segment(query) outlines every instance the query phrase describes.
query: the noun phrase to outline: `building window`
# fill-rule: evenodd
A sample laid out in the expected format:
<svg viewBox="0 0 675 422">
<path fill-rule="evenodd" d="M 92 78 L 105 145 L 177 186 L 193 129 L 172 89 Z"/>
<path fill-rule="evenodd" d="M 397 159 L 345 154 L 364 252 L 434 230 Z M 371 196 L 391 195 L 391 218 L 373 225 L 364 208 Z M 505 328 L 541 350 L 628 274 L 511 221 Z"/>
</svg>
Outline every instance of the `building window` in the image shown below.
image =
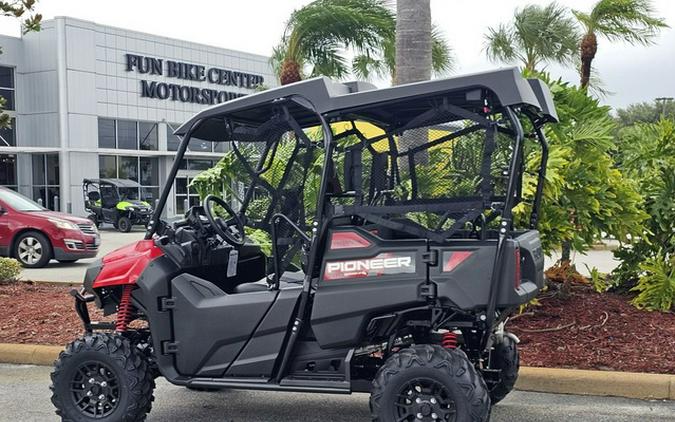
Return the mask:
<svg viewBox="0 0 675 422">
<path fill-rule="evenodd" d="M 157 123 L 139 122 L 139 130 L 140 134 L 139 143 L 139 149 L 144 150 L 158 150 L 158 140 Z"/>
<path fill-rule="evenodd" d="M 16 155 L 12 154 L 0 154 L 0 186 L 8 187 L 14 190 L 17 190 L 16 157 Z"/>
<path fill-rule="evenodd" d="M 98 118 L 98 140 L 99 148 L 138 150 L 158 150 L 158 138 L 157 123 L 132 121 L 126 120 L 118 120 Z"/>
<path fill-rule="evenodd" d="M 115 120 L 99 118 L 98 121 L 98 138 L 99 148 L 116 148 L 116 129 Z"/>
<path fill-rule="evenodd" d="M 32 154 L 32 175 L 33 199 L 41 203 L 48 208 L 54 210 L 59 206 L 55 199 L 60 194 L 59 187 L 59 161 L 58 154 Z"/>
<path fill-rule="evenodd" d="M 5 110 L 15 110 L 15 92 L 14 73 L 14 69 L 9 67 L 4 67 L 0 66 L 0 97 L 4 98 L 5 103 L 3 107 Z"/>
<path fill-rule="evenodd" d="M 114 178 L 129 179 L 138 182 L 141 186 L 138 193 L 139 198 L 152 204 L 154 200 L 159 198 L 159 159 L 154 157 L 119 156 L 105 155 L 99 155 L 99 174 L 101 178 Z"/>
<path fill-rule="evenodd" d="M 10 126 L 6 128 L 0 128 L 0 147 L 12 146 L 16 146 L 16 141 L 15 128 L 16 122 L 13 117 L 10 122 Z"/>
<path fill-rule="evenodd" d="M 117 149 L 137 149 L 138 134 L 137 129 L 137 122 L 133 121 L 117 120 Z"/>
<path fill-rule="evenodd" d="M 208 141 L 201 139 L 192 137 L 188 145 L 188 151 L 197 152 L 213 152 L 213 142 Z M 181 125 L 174 124 L 170 124 L 167 129 L 168 133 L 167 134 L 167 150 L 172 151 L 177 151 L 179 147 L 181 142 L 181 138 L 173 134 L 173 129 L 178 127 Z"/>
<path fill-rule="evenodd" d="M 175 209 L 177 215 L 184 214 L 191 207 L 200 204 L 200 198 L 198 194 L 190 185 L 192 178 L 184 176 L 182 177 L 177 177 L 175 184 Z"/>
</svg>

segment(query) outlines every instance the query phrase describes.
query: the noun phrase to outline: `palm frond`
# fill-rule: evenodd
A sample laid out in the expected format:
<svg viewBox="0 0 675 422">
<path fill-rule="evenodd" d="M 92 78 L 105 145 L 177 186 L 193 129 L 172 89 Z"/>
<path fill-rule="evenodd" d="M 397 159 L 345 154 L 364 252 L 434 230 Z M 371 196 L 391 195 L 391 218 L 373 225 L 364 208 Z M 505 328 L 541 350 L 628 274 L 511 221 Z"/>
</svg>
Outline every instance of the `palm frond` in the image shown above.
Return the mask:
<svg viewBox="0 0 675 422">
<path fill-rule="evenodd" d="M 441 30 L 435 25 L 433 25 L 431 34 L 432 42 L 432 69 L 435 75 L 437 76 L 446 74 L 454 70 L 455 64 L 455 57 L 452 49 Z"/>
<path fill-rule="evenodd" d="M 498 62 L 496 61 L 510 63 L 520 59 L 520 58 L 516 51 L 515 45 L 516 43 L 514 34 L 507 26 L 500 24 L 496 29 L 491 27 L 488 28 L 488 34 L 485 35 L 485 45 L 484 49 L 488 58 L 492 61 Z"/>
<path fill-rule="evenodd" d="M 634 44 L 648 45 L 652 43 L 654 38 L 660 30 L 668 27 L 664 19 L 653 16 L 655 12 L 649 0 L 599 0 L 593 9 L 590 15 L 593 31 L 611 40 L 622 40 Z"/>
</svg>

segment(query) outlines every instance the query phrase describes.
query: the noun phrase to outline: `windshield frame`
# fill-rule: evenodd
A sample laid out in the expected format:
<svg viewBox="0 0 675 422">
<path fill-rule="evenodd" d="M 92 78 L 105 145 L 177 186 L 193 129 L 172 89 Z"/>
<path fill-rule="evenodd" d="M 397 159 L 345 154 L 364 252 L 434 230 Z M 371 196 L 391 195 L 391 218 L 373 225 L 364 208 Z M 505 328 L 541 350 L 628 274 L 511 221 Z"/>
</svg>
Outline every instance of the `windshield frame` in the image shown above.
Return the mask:
<svg viewBox="0 0 675 422">
<path fill-rule="evenodd" d="M 0 202 L 5 207 L 17 212 L 36 212 L 47 211 L 48 209 L 40 205 L 36 202 L 14 190 L 3 188 L 0 191 Z"/>
</svg>

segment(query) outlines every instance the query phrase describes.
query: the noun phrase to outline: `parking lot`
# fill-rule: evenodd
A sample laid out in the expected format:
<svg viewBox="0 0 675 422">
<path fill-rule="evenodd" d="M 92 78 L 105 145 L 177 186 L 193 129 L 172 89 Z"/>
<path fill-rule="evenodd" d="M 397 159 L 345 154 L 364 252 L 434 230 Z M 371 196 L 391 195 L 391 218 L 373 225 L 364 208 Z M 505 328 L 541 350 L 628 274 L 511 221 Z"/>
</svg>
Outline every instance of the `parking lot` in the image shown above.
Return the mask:
<svg viewBox="0 0 675 422">
<path fill-rule="evenodd" d="M 231 422 L 288 422 L 302 420 L 308 422 L 331 421 L 338 422 L 369 421 L 368 404 L 368 394 L 356 394 L 351 396 L 241 391 L 227 390 L 214 393 L 197 392 L 174 386 L 159 378 L 152 411 L 147 421 L 210 421 L 217 420 Z M 491 422 L 517 421 L 522 422 L 560 422 L 573 420 L 580 422 L 641 422 L 672 421 L 672 416 L 675 412 L 675 402 L 646 401 L 604 397 L 592 397 L 522 392 L 514 392 L 494 408 Z M 0 421 L 58 421 L 49 399 L 49 373 L 52 368 L 36 366 L 0 365 Z"/>
<path fill-rule="evenodd" d="M 63 264 L 53 260 L 45 268 L 33 269 L 24 269 L 21 278 L 25 280 L 49 282 L 61 282 L 66 283 L 81 282 L 88 266 L 94 261 L 112 251 L 118 248 L 141 239 L 145 232 L 143 227 L 135 227 L 130 233 L 121 233 L 110 226 L 105 226 L 100 229 L 101 237 L 101 244 L 97 258 L 84 259 L 68 264 Z"/>
<path fill-rule="evenodd" d="M 101 244 L 97 258 L 84 259 L 71 264 L 61 264 L 53 259 L 47 267 L 39 269 L 24 269 L 22 273 L 22 279 L 26 280 L 48 282 L 78 283 L 82 281 L 86 269 L 91 262 L 122 246 L 132 243 L 142 238 L 144 234 L 144 228 L 137 226 L 129 233 L 121 233 L 107 225 L 101 228 Z M 585 263 L 589 268 L 596 267 L 602 272 L 609 272 L 619 264 L 614 260 L 612 252 L 608 250 L 589 250 L 586 255 L 578 254 L 574 257 L 578 270 L 585 275 L 589 275 Z M 551 266 L 560 256 L 555 253 L 550 257 L 546 258 L 546 267 Z"/>
</svg>

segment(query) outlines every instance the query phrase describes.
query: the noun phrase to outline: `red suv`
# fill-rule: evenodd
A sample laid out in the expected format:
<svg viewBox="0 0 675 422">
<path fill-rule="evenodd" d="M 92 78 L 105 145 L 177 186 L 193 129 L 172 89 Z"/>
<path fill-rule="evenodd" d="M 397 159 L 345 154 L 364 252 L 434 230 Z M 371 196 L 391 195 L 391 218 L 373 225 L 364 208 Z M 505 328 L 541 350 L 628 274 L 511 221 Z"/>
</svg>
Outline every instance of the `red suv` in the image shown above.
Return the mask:
<svg viewBox="0 0 675 422">
<path fill-rule="evenodd" d="M 18 193 L 0 186 L 0 256 L 10 256 L 16 258 L 24 267 L 35 268 L 44 266 L 53 258 L 63 263 L 77 261 L 78 259 L 96 257 L 100 243 L 100 238 L 97 228 L 90 220 L 73 216 L 68 214 L 51 211 Z"/>
</svg>

